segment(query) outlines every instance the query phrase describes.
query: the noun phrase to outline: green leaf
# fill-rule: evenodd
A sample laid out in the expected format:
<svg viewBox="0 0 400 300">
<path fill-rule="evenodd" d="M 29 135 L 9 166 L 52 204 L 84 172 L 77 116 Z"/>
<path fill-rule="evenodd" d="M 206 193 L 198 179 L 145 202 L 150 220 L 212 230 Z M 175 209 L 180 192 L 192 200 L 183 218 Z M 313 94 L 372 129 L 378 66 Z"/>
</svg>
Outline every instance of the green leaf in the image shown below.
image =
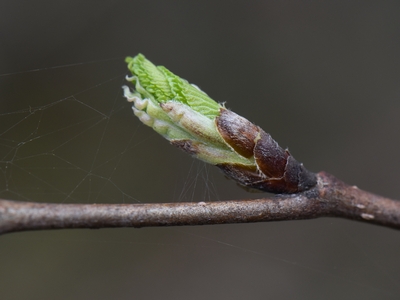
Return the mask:
<svg viewBox="0 0 400 300">
<path fill-rule="evenodd" d="M 133 58 L 129 57 L 125 58 L 128 64 L 128 68 L 136 79 L 140 87 L 136 89 L 142 96 L 146 97 L 149 96 L 157 102 L 161 103 L 172 100 L 180 102 L 187 105 L 194 110 L 207 117 L 213 119 L 218 115 L 221 105 L 214 101 L 205 93 L 195 86 L 185 80 L 174 74 L 166 68 L 162 66 L 156 66 L 146 59 L 143 54 L 139 54 Z M 143 87 L 144 91 L 139 90 Z"/>
</svg>

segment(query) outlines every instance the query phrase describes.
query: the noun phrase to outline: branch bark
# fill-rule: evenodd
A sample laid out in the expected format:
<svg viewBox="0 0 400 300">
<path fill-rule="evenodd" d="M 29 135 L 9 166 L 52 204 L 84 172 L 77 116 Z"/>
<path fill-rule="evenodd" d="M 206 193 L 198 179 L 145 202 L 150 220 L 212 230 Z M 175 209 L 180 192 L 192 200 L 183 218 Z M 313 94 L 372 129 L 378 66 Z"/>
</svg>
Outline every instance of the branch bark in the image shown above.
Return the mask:
<svg viewBox="0 0 400 300">
<path fill-rule="evenodd" d="M 322 217 L 340 217 L 400 229 L 400 201 L 393 200 L 376 195 L 346 184 L 324 172 L 317 174 L 318 184 L 312 189 L 299 193 L 286 195 L 282 194 L 255 200 L 238 200 L 215 202 L 200 202 L 145 204 L 58 204 L 23 202 L 4 200 L 0 200 L 0 234 L 22 231 L 51 229 L 88 228 L 133 227 L 201 225 L 260 222 L 308 219 Z"/>
</svg>

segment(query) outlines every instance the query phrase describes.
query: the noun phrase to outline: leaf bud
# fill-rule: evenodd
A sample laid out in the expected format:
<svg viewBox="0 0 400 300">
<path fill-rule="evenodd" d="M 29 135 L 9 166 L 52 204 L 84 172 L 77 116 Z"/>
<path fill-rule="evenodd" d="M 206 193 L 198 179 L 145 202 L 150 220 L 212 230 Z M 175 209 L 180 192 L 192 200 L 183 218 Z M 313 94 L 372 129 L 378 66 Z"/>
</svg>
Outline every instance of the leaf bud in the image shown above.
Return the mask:
<svg viewBox="0 0 400 300">
<path fill-rule="evenodd" d="M 132 75 L 126 79 L 135 84 L 135 90 L 131 91 L 127 86 L 123 87 L 125 96 L 133 105 L 134 114 L 146 125 L 151 127 L 174 145 L 195 157 L 220 168 L 227 176 L 243 186 L 273 193 L 295 193 L 304 191 L 316 185 L 316 175 L 305 169 L 303 165 L 295 160 L 288 151 L 281 148 L 275 140 L 266 132 L 246 119 L 227 109 L 223 105 L 216 102 L 196 86 L 172 73 L 164 67 L 154 65 L 140 54 L 133 58 L 129 57 L 125 60 Z"/>
</svg>

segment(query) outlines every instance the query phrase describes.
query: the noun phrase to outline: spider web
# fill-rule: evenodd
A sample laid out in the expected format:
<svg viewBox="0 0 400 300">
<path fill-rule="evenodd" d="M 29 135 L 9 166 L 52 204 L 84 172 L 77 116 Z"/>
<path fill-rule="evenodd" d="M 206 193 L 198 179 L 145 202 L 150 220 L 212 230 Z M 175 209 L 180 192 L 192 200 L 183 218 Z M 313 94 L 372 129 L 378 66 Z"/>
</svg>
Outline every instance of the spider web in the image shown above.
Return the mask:
<svg viewBox="0 0 400 300">
<path fill-rule="evenodd" d="M 134 195 L 141 194 L 133 187 L 142 184 L 131 184 L 136 180 L 141 180 L 152 173 L 147 171 L 153 167 L 144 163 L 164 164 L 168 153 L 159 159 L 151 159 L 157 156 L 158 148 L 171 148 L 150 129 L 143 130 L 144 126 L 133 116 L 130 106 L 122 96 L 121 86 L 125 83 L 126 70 L 124 65 L 115 67 L 115 60 L 123 61 L 121 57 L 107 60 L 10 73 L 0 75 L 0 81 L 3 85 L 3 105 L 0 112 L 0 197 L 8 199 L 43 202 L 67 202 L 106 203 L 142 202 Z M 218 195 L 211 181 L 205 164 L 192 161 L 188 170 L 183 168 L 183 176 L 170 181 L 174 187 L 171 197 L 177 201 L 192 201 L 196 193 L 200 191 L 200 200 L 218 200 Z M 32 82 L 32 76 L 34 81 L 29 87 L 15 88 L 17 82 L 26 82 L 26 77 Z M 77 74 L 85 74 L 84 84 L 75 79 Z M 147 153 L 149 159 L 143 159 L 143 152 Z M 140 146 L 151 150 L 136 150 Z M 173 172 L 179 172 L 179 166 Z M 105 74 L 98 77 L 94 74 Z M 71 89 L 76 91 L 70 95 Z M 129 165 L 133 171 L 128 170 Z"/>
<path fill-rule="evenodd" d="M 118 116 L 126 106 L 121 99 L 120 87 L 125 74 L 121 73 L 116 75 L 112 75 L 100 82 L 96 82 L 62 98 L 46 100 L 28 90 L 22 99 L 17 93 L 5 99 L 6 104 L 0 114 L 0 173 L 0 197 L 7 199 L 58 202 L 93 202 L 138 201 L 124 191 L 112 178 L 125 154 L 131 150 L 134 133 L 120 130 L 118 136 L 127 142 L 116 143 L 114 130 L 118 130 Z M 52 73 L 57 77 L 59 72 L 50 67 L 50 70 L 33 70 Z M 9 79 L 17 74 L 4 74 L 1 79 Z M 44 85 L 39 91 L 53 88 Z M 24 77 L 33 71 L 21 72 Z M 61 77 L 56 84 L 60 84 L 65 78 Z M 112 148 L 106 145 L 114 144 Z"/>
</svg>

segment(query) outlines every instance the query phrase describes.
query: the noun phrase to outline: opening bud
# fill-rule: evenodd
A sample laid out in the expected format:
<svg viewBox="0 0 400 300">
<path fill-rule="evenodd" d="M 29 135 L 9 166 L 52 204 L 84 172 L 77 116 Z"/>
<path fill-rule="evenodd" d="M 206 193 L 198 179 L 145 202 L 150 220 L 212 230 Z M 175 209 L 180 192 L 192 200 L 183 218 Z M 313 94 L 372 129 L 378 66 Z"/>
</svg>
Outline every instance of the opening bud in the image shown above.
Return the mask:
<svg viewBox="0 0 400 300">
<path fill-rule="evenodd" d="M 303 165 L 295 160 L 288 151 L 283 149 L 274 141 L 270 135 L 246 119 L 227 109 L 222 105 L 213 100 L 196 86 L 189 83 L 171 72 L 164 67 L 154 65 L 140 54 L 133 58 L 127 57 L 128 69 L 132 72 L 132 76 L 126 79 L 135 84 L 135 90 L 131 91 L 128 87 L 124 86 L 124 95 L 133 105 L 133 110 L 136 116 L 146 125 L 151 127 L 174 145 L 197 158 L 217 166 L 228 176 L 243 186 L 273 193 L 297 193 L 308 189 L 316 185 L 316 175 L 305 169 Z"/>
</svg>

